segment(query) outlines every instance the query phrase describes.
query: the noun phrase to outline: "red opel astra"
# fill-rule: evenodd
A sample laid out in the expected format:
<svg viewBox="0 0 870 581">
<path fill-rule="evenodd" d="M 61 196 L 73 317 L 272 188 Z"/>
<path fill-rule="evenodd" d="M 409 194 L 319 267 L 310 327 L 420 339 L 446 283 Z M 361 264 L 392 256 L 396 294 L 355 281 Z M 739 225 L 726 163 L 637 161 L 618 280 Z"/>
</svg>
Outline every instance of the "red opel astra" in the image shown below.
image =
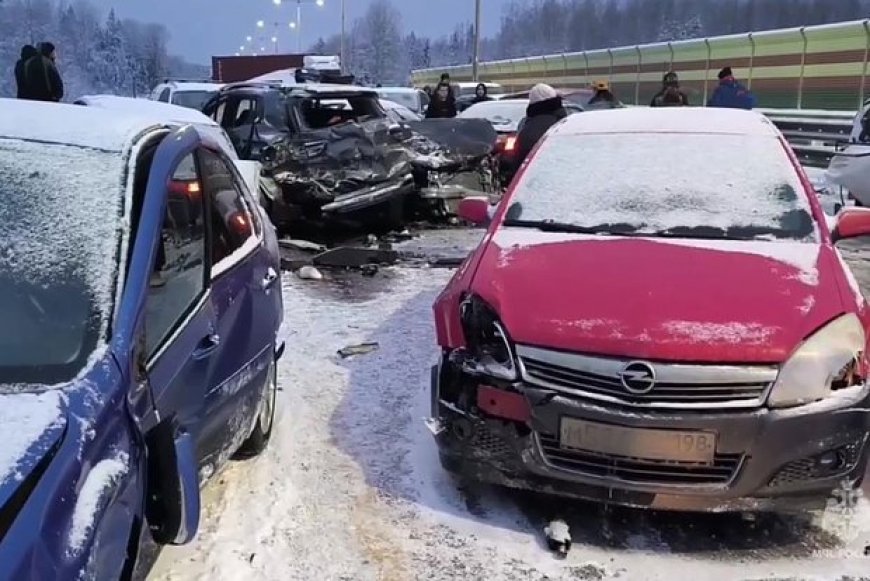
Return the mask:
<svg viewBox="0 0 870 581">
<path fill-rule="evenodd" d="M 564 119 L 543 138 L 497 208 L 480 199 L 465 199 L 459 211 L 466 220 L 488 224 L 487 233 L 439 297 L 434 307 L 441 362 L 433 372 L 431 421 L 444 468 L 469 477 L 508 486 L 625 505 L 676 510 L 777 510 L 822 504 L 835 488 L 860 486 L 868 459 L 868 306 L 835 245 L 838 241 L 870 234 L 870 209 L 844 209 L 830 227 L 805 175 L 779 131 L 760 113 L 727 110 L 639 108 L 583 113 Z"/>
</svg>

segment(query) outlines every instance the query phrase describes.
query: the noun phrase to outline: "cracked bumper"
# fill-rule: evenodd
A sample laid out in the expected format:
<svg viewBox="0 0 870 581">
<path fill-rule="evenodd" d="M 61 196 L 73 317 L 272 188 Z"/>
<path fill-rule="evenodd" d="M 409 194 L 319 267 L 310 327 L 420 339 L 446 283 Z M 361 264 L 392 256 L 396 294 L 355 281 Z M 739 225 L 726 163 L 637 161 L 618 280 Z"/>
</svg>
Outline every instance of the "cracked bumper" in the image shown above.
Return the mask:
<svg viewBox="0 0 870 581">
<path fill-rule="evenodd" d="M 532 411 L 527 424 L 490 417 L 472 405 L 477 384 L 495 385 L 494 380 L 470 377 L 442 367 L 432 375 L 433 429 L 444 467 L 478 480 L 557 495 L 630 506 L 683 511 L 797 510 L 822 506 L 845 480 L 851 485 L 861 481 L 867 464 L 870 397 L 866 388 L 837 399 L 786 410 L 757 410 L 725 413 L 631 412 L 619 407 L 605 407 L 518 382 L 497 386 L 522 392 Z M 559 441 L 561 419 L 572 418 L 630 428 L 716 432 L 718 437 L 715 461 L 705 465 L 672 464 L 604 455 L 563 448 Z M 823 458 L 838 458 L 838 470 L 823 464 Z M 456 394 L 467 394 L 452 402 Z"/>
</svg>

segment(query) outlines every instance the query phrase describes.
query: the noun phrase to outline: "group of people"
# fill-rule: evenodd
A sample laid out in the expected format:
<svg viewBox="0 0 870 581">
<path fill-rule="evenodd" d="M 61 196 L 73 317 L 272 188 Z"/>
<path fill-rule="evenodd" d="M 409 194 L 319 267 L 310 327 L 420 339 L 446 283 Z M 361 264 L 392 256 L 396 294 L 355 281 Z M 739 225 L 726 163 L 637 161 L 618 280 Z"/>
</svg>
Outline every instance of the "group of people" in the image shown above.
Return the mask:
<svg viewBox="0 0 870 581">
<path fill-rule="evenodd" d="M 21 50 L 20 59 L 16 62 L 14 70 L 17 88 L 17 97 L 21 99 L 51 102 L 58 102 L 64 97 L 64 88 L 61 76 L 56 64 L 57 58 L 56 47 L 50 42 L 42 42 L 36 47 L 26 44 Z"/>
<path fill-rule="evenodd" d="M 445 73 L 441 75 L 438 85 L 433 89 L 428 86 L 424 87 L 424 91 L 427 95 L 429 99 L 429 103 L 426 113 L 426 118 L 455 118 L 458 112 L 457 99 L 454 89 L 451 83 L 449 74 Z M 489 97 L 487 87 L 483 82 L 477 85 L 474 98 L 468 104 L 469 106 L 478 103 L 493 100 Z"/>
<path fill-rule="evenodd" d="M 749 90 L 735 78 L 731 67 L 726 66 L 718 74 L 719 83 L 713 94 L 707 102 L 707 106 L 717 108 L 751 109 L 755 108 L 755 98 Z M 650 107 L 690 106 L 688 96 L 681 89 L 678 75 L 671 71 L 664 75 L 661 90 L 655 94 L 651 102 Z"/>
</svg>

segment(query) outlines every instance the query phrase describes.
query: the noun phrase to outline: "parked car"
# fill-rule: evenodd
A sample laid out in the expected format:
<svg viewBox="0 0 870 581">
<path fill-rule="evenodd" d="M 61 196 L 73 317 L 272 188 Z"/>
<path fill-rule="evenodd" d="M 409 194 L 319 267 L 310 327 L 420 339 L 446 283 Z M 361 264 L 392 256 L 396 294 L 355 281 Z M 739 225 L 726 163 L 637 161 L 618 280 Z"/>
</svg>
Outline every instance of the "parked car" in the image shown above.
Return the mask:
<svg viewBox="0 0 870 581">
<path fill-rule="evenodd" d="M 429 98 L 424 91 L 415 88 L 399 87 L 379 87 L 375 89 L 381 99 L 400 104 L 417 114 L 422 116 L 425 112 L 429 102 Z"/>
<path fill-rule="evenodd" d="M 515 146 L 517 135 L 524 122 L 529 101 L 525 98 L 507 98 L 479 103 L 471 106 L 457 116 L 468 120 L 475 118 L 488 120 L 498 134 L 495 150 L 498 159 L 500 175 L 503 183 L 507 184 L 517 169 Z M 572 114 L 583 110 L 567 101 L 564 107 Z"/>
<path fill-rule="evenodd" d="M 347 85 L 287 85 L 280 83 L 244 83 L 225 87 L 207 104 L 203 112 L 217 121 L 227 131 L 241 159 L 259 160 L 275 185 L 265 202 L 267 211 L 280 229 L 300 220 L 315 221 L 341 219 L 384 224 L 401 222 L 406 196 L 415 190 L 406 148 L 390 133 L 392 125 L 373 90 Z"/>
<path fill-rule="evenodd" d="M 5 222 L 0 254 L 0 311 L 5 331 L 0 331 L 0 429 L 4 443 L 0 471 L 0 579 L 118 579 L 147 567 L 142 546 L 187 543 L 195 537 L 199 520 L 201 484 L 231 457 L 256 455 L 265 449 L 272 433 L 277 387 L 276 363 L 284 348 L 277 334 L 283 317 L 277 239 L 259 216 L 251 193 L 219 143 L 193 126 L 170 127 L 121 112 L 71 105 L 0 99 L 0 176 L 0 214 Z M 193 156 L 197 187 L 179 193 L 170 186 L 177 167 Z M 180 222 L 170 209 L 183 195 L 189 211 Z"/>
<path fill-rule="evenodd" d="M 590 100 L 596 95 L 594 90 L 587 88 L 556 88 L 557 92 L 561 95 L 566 105 L 571 105 L 584 111 L 602 108 L 601 105 L 590 104 Z M 504 99 L 529 99 L 529 90 L 506 94 Z M 621 102 L 617 102 L 619 106 L 622 106 Z"/>
<path fill-rule="evenodd" d="M 459 213 L 471 222 L 489 223 L 487 235 L 435 302 L 435 319 L 442 360 L 433 372 L 431 429 L 435 434 L 443 467 L 474 479 L 621 505 L 678 510 L 759 510 L 822 506 L 836 487 L 859 487 L 867 466 L 870 399 L 867 392 L 869 308 L 835 244 L 842 240 L 870 234 L 870 209 L 850 208 L 841 211 L 832 230 L 790 147 L 774 125 L 757 112 L 637 108 L 575 114 L 551 130 L 495 210 L 482 199 L 465 199 Z"/>
<path fill-rule="evenodd" d="M 381 98 L 380 103 L 386 113 L 388 118 L 394 122 L 399 123 L 405 123 L 413 121 L 421 121 L 424 117 L 401 104 Z"/>
<path fill-rule="evenodd" d="M 156 86 L 151 96 L 153 100 L 172 104 L 197 110 L 201 110 L 205 103 L 224 85 L 208 81 L 167 80 Z"/>
</svg>

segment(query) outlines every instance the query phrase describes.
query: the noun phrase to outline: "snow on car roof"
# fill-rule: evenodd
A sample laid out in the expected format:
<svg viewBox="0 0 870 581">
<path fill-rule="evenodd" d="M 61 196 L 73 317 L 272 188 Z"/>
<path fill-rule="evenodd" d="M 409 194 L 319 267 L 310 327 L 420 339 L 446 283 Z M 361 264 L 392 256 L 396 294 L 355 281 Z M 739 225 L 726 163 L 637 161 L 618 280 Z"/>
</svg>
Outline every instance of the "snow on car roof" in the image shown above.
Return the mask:
<svg viewBox="0 0 870 581">
<path fill-rule="evenodd" d="M 171 81 L 167 84 L 172 85 L 175 92 L 192 92 L 196 91 L 215 92 L 219 90 L 223 85 L 222 83 L 195 82 L 179 81 Z"/>
<path fill-rule="evenodd" d="M 775 125 L 758 112 L 730 109 L 720 109 L 695 107 L 669 108 L 629 107 L 629 108 L 584 112 L 583 114 L 569 116 L 554 132 L 562 135 L 600 133 L 677 133 L 745 135 L 774 137 L 780 135 Z"/>
<path fill-rule="evenodd" d="M 151 127 L 159 124 L 149 119 L 121 112 L 69 104 L 36 102 L 11 99 L 0 99 L 0 110 L 4 111 L 0 118 L 0 137 L 79 146 L 112 151 L 123 151 L 136 135 Z"/>
<path fill-rule="evenodd" d="M 216 126 L 219 125 L 215 121 L 202 113 L 190 108 L 152 100 L 111 95 L 87 95 L 77 99 L 76 103 L 98 108 L 138 115 L 143 117 L 152 118 L 157 122 L 167 122 Z"/>
</svg>

